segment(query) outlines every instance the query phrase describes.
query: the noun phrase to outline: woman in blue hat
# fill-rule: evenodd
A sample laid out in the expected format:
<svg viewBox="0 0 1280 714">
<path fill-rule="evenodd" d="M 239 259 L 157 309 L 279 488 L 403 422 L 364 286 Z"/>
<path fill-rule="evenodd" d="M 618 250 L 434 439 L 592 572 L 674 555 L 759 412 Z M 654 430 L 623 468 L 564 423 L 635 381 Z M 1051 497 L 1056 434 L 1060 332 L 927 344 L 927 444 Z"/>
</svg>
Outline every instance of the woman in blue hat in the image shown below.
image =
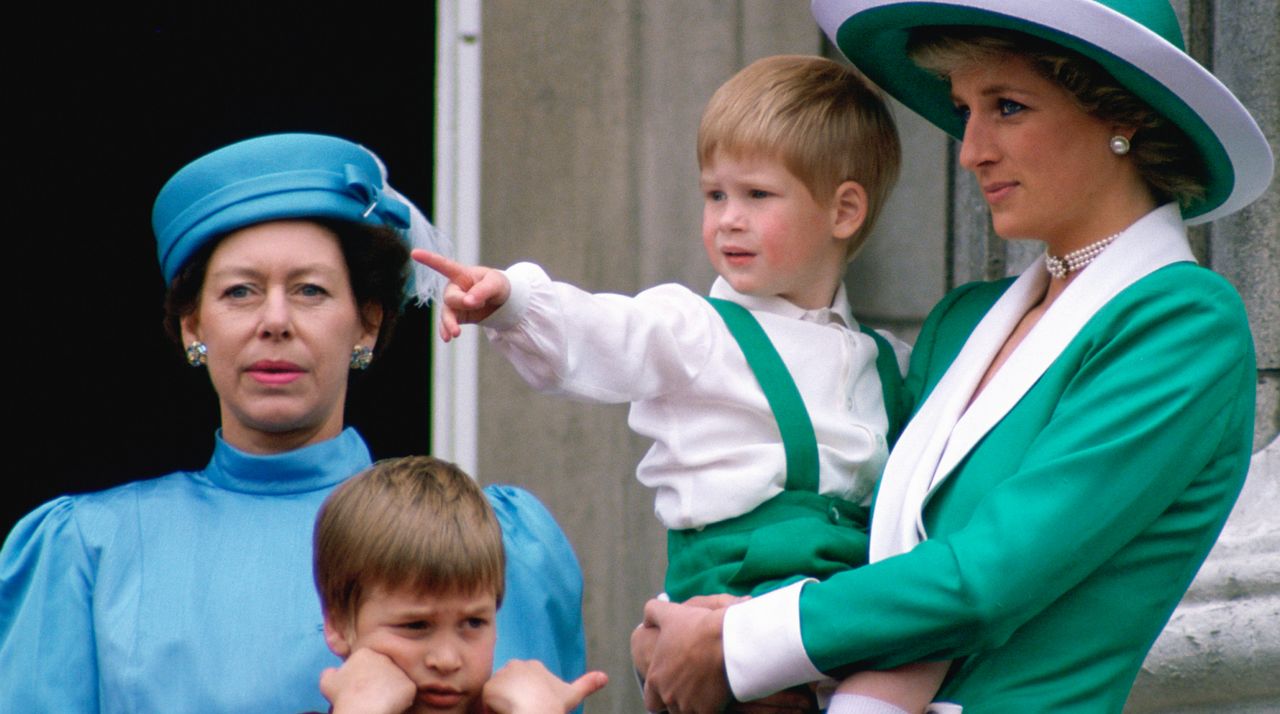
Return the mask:
<svg viewBox="0 0 1280 714">
<path fill-rule="evenodd" d="M 841 51 L 889 93 L 961 141 L 958 162 L 975 175 L 1001 238 L 1044 240 L 1047 253 L 1015 279 L 965 285 L 948 294 L 927 319 L 914 349 L 909 380 L 916 411 L 886 465 L 872 515 L 870 565 L 818 582 L 804 583 L 716 611 L 651 601 L 632 645 L 647 673 L 647 704 L 685 713 L 713 711 L 731 694 L 747 701 L 831 673 L 950 661 L 938 698 L 973 712 L 1120 712 L 1143 659 L 1209 551 L 1243 483 L 1251 453 L 1256 371 L 1249 327 L 1241 300 L 1225 279 L 1195 264 L 1183 226 L 1228 215 L 1262 195 L 1273 173 L 1272 153 L 1253 119 L 1230 91 L 1187 55 L 1168 0 L 814 0 L 814 14 Z M 830 712 L 883 711 L 837 695 Z"/>
<path fill-rule="evenodd" d="M 336 485 L 371 464 L 369 451 L 358 433 L 342 424 L 348 373 L 369 367 L 400 312 L 411 280 L 407 243 L 438 245 L 438 237 L 415 207 L 387 185 L 381 163 L 369 150 L 341 138 L 283 133 L 222 147 L 182 168 L 160 191 L 153 213 L 171 331 L 181 339 L 189 364 L 208 373 L 220 404 L 221 426 L 209 466 L 95 493 L 54 499 L 27 516 L 11 531 L 0 556 L 0 712 L 283 712 L 321 709 L 318 675 L 338 662 L 324 644 L 321 613 L 311 580 L 311 532 L 317 508 Z M 567 540 L 546 510 L 528 493 L 511 487 L 488 487 L 488 495 L 502 524 L 507 555 L 507 597 L 501 612 L 495 663 L 515 657 L 539 659 L 562 678 L 580 675 L 585 663 L 580 611 L 581 575 Z M 419 281 L 419 298 L 430 296 L 431 287 Z"/>
</svg>

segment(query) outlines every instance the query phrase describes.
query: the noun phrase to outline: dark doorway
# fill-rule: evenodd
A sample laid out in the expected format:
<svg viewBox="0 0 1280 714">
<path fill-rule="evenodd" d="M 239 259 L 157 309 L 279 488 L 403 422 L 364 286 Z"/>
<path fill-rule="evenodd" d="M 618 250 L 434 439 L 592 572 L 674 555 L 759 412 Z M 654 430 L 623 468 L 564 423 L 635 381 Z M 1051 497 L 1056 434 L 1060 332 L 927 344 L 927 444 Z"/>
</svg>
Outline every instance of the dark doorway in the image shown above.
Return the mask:
<svg viewBox="0 0 1280 714">
<path fill-rule="evenodd" d="M 240 138 L 281 131 L 309 131 L 341 135 L 367 145 L 385 159 L 394 185 L 430 214 L 435 7 L 433 3 L 332 4 L 290 1 L 220 1 L 63 5 L 42 3 L 9 29 L 20 38 L 6 106 L 19 125 L 10 135 L 10 207 L 9 301 L 9 438 L 16 449 L 7 481 L 13 485 L 0 508 L 0 534 L 37 504 L 59 494 L 91 490 L 206 463 L 217 421 L 215 401 L 204 374 L 188 368 L 161 328 L 163 290 L 149 224 L 151 201 L 167 176 L 194 157 Z M 353 382 L 347 420 L 364 434 L 378 458 L 428 450 L 429 319 L 425 310 L 411 309 L 379 365 Z"/>
</svg>

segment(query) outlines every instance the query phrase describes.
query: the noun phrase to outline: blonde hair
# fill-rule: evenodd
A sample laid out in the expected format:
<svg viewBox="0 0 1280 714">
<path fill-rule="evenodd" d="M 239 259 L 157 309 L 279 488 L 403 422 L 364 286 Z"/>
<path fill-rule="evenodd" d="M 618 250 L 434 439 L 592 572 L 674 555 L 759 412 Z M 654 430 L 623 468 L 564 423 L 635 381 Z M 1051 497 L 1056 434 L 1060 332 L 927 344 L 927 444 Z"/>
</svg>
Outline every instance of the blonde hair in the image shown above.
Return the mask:
<svg viewBox="0 0 1280 714">
<path fill-rule="evenodd" d="M 850 239 L 848 256 L 852 258 L 871 230 L 898 176 L 902 153 L 896 127 L 879 90 L 854 69 L 825 58 L 813 56 L 785 55 L 764 58 L 748 65 L 716 90 L 704 111 L 699 128 L 697 146 L 699 165 L 708 166 L 718 151 L 735 158 L 754 156 L 776 159 L 806 186 L 815 200 L 825 206 L 832 200 L 836 188 L 845 181 L 858 182 L 867 193 L 867 211 L 863 224 Z"/>
<path fill-rule="evenodd" d="M 504 589 L 504 554 L 500 527 L 492 508 L 477 484 L 454 464 L 425 455 L 383 460 L 339 486 L 324 502 L 317 517 L 314 533 L 313 569 L 316 586 L 325 615 L 353 621 L 364 596 L 376 587 L 442 594 L 492 592 L 500 605 Z"/>
<path fill-rule="evenodd" d="M 912 31 L 908 44 L 909 57 L 920 67 L 945 78 L 962 66 L 999 60 L 1012 55 L 1025 57 L 1038 74 L 1062 88 L 1082 111 L 1103 121 L 1136 129 L 1128 156 L 1158 204 L 1175 201 L 1184 207 L 1205 194 L 1207 172 L 1199 153 L 1184 132 L 1124 87 L 1096 62 L 1061 46 L 1017 31 L 967 26 L 920 27 Z"/>
</svg>

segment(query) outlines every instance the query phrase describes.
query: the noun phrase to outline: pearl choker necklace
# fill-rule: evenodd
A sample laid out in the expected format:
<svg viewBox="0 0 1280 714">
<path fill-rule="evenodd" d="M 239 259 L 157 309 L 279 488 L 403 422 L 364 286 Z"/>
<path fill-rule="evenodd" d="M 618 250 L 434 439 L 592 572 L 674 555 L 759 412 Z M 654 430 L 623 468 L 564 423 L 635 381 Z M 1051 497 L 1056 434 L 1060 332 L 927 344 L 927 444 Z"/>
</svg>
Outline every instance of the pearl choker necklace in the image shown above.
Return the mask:
<svg viewBox="0 0 1280 714">
<path fill-rule="evenodd" d="M 1121 233 L 1117 233 L 1103 239 L 1059 257 L 1046 253 L 1045 265 L 1048 272 L 1052 277 L 1060 279 L 1064 278 L 1070 273 L 1084 268 L 1100 255 L 1103 250 L 1115 240 Z"/>
</svg>

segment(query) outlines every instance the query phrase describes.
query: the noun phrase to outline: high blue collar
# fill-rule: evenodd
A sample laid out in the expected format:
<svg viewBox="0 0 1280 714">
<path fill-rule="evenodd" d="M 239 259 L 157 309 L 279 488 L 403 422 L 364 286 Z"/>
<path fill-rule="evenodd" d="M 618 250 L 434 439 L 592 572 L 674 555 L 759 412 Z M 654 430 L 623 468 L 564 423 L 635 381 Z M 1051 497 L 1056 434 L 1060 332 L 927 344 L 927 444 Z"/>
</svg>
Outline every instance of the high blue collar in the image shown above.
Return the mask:
<svg viewBox="0 0 1280 714">
<path fill-rule="evenodd" d="M 221 430 L 217 432 L 214 453 L 208 466 L 198 475 L 218 487 L 237 492 L 265 494 L 280 494 L 303 493 L 331 487 L 371 465 L 371 457 L 365 442 L 354 429 L 347 427 L 335 438 L 285 453 L 266 455 L 248 454 L 223 441 Z"/>
</svg>

